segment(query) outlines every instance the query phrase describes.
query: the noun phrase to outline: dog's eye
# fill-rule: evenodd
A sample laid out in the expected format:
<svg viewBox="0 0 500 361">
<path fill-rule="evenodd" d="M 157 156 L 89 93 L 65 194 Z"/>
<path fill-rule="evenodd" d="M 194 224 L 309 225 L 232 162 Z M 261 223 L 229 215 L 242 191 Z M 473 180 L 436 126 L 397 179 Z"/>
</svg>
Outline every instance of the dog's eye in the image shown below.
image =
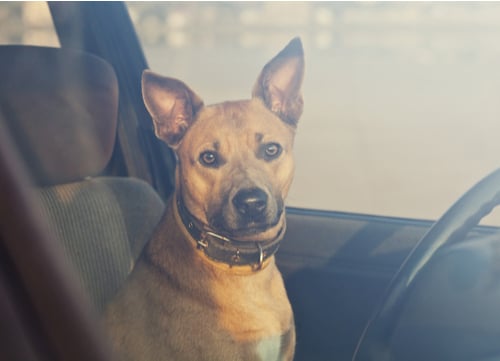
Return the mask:
<svg viewBox="0 0 500 361">
<path fill-rule="evenodd" d="M 217 167 L 219 162 L 217 153 L 212 151 L 205 151 L 200 154 L 199 160 L 202 165 L 209 167 Z"/>
<path fill-rule="evenodd" d="M 275 143 L 269 143 L 265 145 L 264 146 L 264 150 L 265 158 L 269 160 L 275 159 L 276 158 L 280 155 L 282 151 L 282 147 L 279 144 Z"/>
</svg>

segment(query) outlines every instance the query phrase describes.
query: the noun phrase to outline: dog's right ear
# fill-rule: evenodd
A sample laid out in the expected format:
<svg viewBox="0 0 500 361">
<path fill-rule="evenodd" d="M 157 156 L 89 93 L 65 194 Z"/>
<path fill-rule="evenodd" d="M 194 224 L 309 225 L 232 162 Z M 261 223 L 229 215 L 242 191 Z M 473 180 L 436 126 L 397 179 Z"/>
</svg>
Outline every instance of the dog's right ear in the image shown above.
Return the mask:
<svg viewBox="0 0 500 361">
<path fill-rule="evenodd" d="M 142 77 L 142 94 L 145 105 L 153 120 L 155 132 L 156 136 L 164 141 L 171 147 L 175 149 L 179 144 L 185 133 L 195 120 L 195 115 L 203 105 L 203 101 L 186 85 L 182 82 L 176 79 L 161 76 L 149 70 L 144 70 Z"/>
</svg>

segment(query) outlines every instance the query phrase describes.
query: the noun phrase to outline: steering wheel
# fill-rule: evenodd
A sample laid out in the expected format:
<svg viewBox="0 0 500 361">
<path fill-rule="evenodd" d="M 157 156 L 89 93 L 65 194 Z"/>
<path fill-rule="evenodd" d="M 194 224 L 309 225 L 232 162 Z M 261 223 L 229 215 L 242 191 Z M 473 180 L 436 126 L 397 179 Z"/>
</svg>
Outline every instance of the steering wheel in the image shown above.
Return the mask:
<svg viewBox="0 0 500 361">
<path fill-rule="evenodd" d="M 458 240 L 464 239 L 468 232 L 479 223 L 482 218 L 491 212 L 493 208 L 500 204 L 500 168 L 484 178 L 466 193 L 437 221 L 417 244 L 394 277 L 383 299 L 365 328 L 359 341 L 351 361 L 366 361 L 371 360 L 382 361 L 391 360 L 390 342 L 399 319 L 401 318 L 403 307 L 415 281 L 433 258 L 437 250 L 445 245 L 449 245 Z"/>
</svg>

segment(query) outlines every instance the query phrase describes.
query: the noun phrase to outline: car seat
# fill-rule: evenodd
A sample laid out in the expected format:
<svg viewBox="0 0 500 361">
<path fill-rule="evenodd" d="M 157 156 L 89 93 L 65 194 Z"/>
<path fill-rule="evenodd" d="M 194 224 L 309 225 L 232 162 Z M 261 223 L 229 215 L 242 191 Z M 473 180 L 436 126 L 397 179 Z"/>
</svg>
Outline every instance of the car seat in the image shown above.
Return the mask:
<svg viewBox="0 0 500 361">
<path fill-rule="evenodd" d="M 65 253 L 71 261 L 82 284 L 97 310 L 101 311 L 128 275 L 146 242 L 163 214 L 164 203 L 150 185 L 141 180 L 127 177 L 115 177 L 103 175 L 114 149 L 117 122 L 118 102 L 118 85 L 115 73 L 109 64 L 96 56 L 73 50 L 43 47 L 7 45 L 0 47 L 0 106 L 6 125 L 30 171 L 41 206 L 41 212 L 59 238 Z"/>
</svg>

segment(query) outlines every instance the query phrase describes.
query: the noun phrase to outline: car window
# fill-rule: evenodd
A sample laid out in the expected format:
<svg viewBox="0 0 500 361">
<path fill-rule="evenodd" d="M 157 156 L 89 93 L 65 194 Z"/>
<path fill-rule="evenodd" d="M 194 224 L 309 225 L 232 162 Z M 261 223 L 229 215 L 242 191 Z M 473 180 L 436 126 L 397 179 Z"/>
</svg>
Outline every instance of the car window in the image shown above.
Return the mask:
<svg viewBox="0 0 500 361">
<path fill-rule="evenodd" d="M 47 2 L 3 2 L 0 7 L 0 22 L 2 25 L 2 30 L 0 33 L 0 44 L 12 44 L 35 45 L 59 47 L 59 42 L 52 21 Z"/>
<path fill-rule="evenodd" d="M 334 3 L 310 2 L 276 3 L 192 3 L 129 3 L 128 6 L 151 68 L 162 74 L 182 79 L 209 103 L 248 97 L 262 64 L 298 34 L 305 44 L 306 74 L 304 87 L 305 109 L 299 125 L 296 141 L 296 175 L 289 199 L 290 206 L 406 217 L 436 219 L 466 190 L 500 164 L 500 70 L 498 63 L 500 56 L 500 3 L 374 3 L 368 2 Z"/>
</svg>

